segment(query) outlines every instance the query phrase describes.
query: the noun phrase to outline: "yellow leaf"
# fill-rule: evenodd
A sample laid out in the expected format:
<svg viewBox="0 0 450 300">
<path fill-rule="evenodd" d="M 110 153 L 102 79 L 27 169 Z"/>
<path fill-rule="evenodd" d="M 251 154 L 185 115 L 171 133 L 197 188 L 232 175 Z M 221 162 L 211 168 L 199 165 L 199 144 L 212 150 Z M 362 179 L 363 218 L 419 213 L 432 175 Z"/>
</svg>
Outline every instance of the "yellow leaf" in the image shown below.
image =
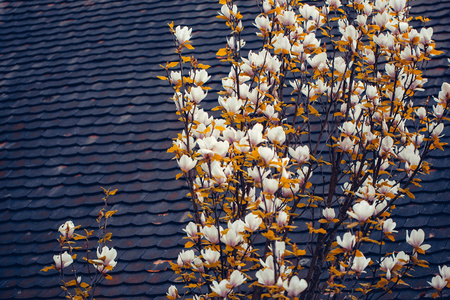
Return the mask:
<svg viewBox="0 0 450 300">
<path fill-rule="evenodd" d="M 306 250 L 298 249 L 295 253 L 296 256 L 302 256 L 306 255 Z"/>
<path fill-rule="evenodd" d="M 275 236 L 273 231 L 271 230 L 270 230 L 266 233 L 262 233 L 263 236 L 270 240 L 276 239 L 275 238 Z"/>
<path fill-rule="evenodd" d="M 435 55 L 439 55 L 443 53 L 443 51 L 440 51 L 433 49 L 430 51 L 430 54 Z"/>
<path fill-rule="evenodd" d="M 172 68 L 178 65 L 178 62 L 172 62 L 168 64 L 167 65 L 168 68 Z"/>
<path fill-rule="evenodd" d="M 185 245 L 185 248 L 190 248 L 195 245 L 192 241 L 188 241 Z"/>
<path fill-rule="evenodd" d="M 415 199 L 415 196 L 408 190 L 410 189 L 405 189 L 405 192 L 408 196 L 409 197 L 412 199 Z"/>
<path fill-rule="evenodd" d="M 91 287 L 90 286 L 90 285 L 84 282 L 81 282 L 80 286 L 83 288 Z"/>
<path fill-rule="evenodd" d="M 198 67 L 202 69 L 206 69 L 205 70 L 211 67 L 209 65 L 205 65 L 200 63 L 199 65 L 198 63 Z"/>
<path fill-rule="evenodd" d="M 352 223 L 348 225 L 347 224 L 347 228 L 352 228 L 358 225 L 360 223 L 356 222 L 354 222 Z"/>
<path fill-rule="evenodd" d="M 167 80 L 167 77 L 163 76 L 157 76 L 157 78 L 159 78 L 161 80 Z"/>
<path fill-rule="evenodd" d="M 75 286 L 76 285 L 76 281 L 75 280 L 71 280 L 71 281 L 65 283 L 65 286 L 69 287 L 70 286 Z"/>
<path fill-rule="evenodd" d="M 105 275 L 105 279 L 110 280 L 112 280 L 113 279 L 111 275 L 107 274 Z"/>
<path fill-rule="evenodd" d="M 106 212 L 105 217 L 108 218 L 114 215 L 117 211 L 118 210 L 113 210 L 115 211 L 110 211 Z"/>
<path fill-rule="evenodd" d="M 190 62 L 191 61 L 191 57 L 183 56 L 182 57 L 183 63 Z"/>
<path fill-rule="evenodd" d="M 173 21 L 170 23 L 168 23 L 168 25 L 173 31 L 173 25 L 174 27 Z"/>
<path fill-rule="evenodd" d="M 52 266 L 46 267 L 42 269 L 41 270 L 41 271 L 46 272 L 50 270 L 55 269 L 55 267 L 53 264 Z"/>
<path fill-rule="evenodd" d="M 222 48 L 218 50 L 216 54 L 216 56 L 223 57 L 223 56 L 227 56 L 227 52 L 226 48 Z"/>
<path fill-rule="evenodd" d="M 187 43 L 183 45 L 185 46 L 185 47 L 191 50 L 195 49 L 194 48 L 191 44 Z"/>
<path fill-rule="evenodd" d="M 309 110 L 310 114 L 314 115 L 319 117 L 320 115 L 316 109 L 311 105 L 308 105 Z"/>
</svg>

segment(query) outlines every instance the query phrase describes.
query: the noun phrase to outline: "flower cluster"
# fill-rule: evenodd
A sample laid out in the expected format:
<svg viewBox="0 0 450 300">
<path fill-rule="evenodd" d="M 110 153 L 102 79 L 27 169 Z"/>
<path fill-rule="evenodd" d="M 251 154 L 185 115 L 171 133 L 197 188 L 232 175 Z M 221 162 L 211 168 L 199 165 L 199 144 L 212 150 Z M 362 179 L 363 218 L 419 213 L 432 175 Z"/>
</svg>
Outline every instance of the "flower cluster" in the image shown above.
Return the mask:
<svg viewBox="0 0 450 300">
<path fill-rule="evenodd" d="M 440 140 L 448 112 L 450 85 L 445 82 L 433 108 L 416 103 L 415 96 L 427 82 L 419 67 L 440 51 L 435 50 L 431 28 L 414 29 L 409 23 L 408 8 L 403 0 L 352 1 L 345 5 L 338 0 L 329 0 L 321 7 L 285 0 L 261 0 L 261 12 L 253 23 L 263 46 L 257 51 L 244 51 L 242 16 L 233 1 L 223 1 L 218 17 L 224 20 L 231 33 L 224 48 L 219 49 L 216 54 L 221 60 L 230 64 L 230 71 L 222 80 L 223 90 L 218 92 L 217 117 L 201 109 L 202 101 L 210 95 L 208 67 L 181 53 L 185 47 L 190 49 L 190 29 L 170 26 L 180 60 L 163 66 L 168 74 L 159 78 L 169 81 L 174 91 L 173 99 L 179 119 L 185 126 L 169 150 L 174 154 L 182 172 L 177 177 L 184 177 L 190 190 L 193 207 L 193 220 L 185 228 L 187 243 L 172 268 L 196 299 L 237 299 L 250 296 L 253 300 L 266 297 L 311 299 L 314 295 L 342 293 L 350 279 L 362 281 L 360 287 L 353 291 L 363 294 L 386 292 L 404 281 L 400 280 L 412 266 L 427 266 L 418 256 L 428 250 L 422 229 L 407 234 L 407 243 L 413 247 L 409 255 L 402 251 L 376 259 L 367 257 L 361 251 L 363 244 L 372 243 L 382 246 L 386 240 L 394 241 L 396 224 L 390 217 L 395 202 L 402 197 L 414 197 L 409 186 L 421 184 L 417 174 L 429 174 L 430 167 L 425 159 L 430 152 L 445 145 Z M 305 241 L 295 240 L 294 230 L 305 230 L 308 237 Z M 172 285 L 167 294 L 169 299 L 179 298 L 178 290 Z M 364 281 L 368 267 L 378 280 Z M 311 216 L 307 224 L 298 222 L 303 215 Z M 320 284 L 325 275 L 328 279 L 325 285 Z"/>
<path fill-rule="evenodd" d="M 104 203 L 104 207 L 99 212 L 97 221 L 100 229 L 97 251 L 97 259 L 90 259 L 88 254 L 90 251 L 89 242 L 89 238 L 93 235 L 93 231 L 84 230 L 84 235 L 74 232 L 82 226 L 75 226 L 72 221 L 67 221 L 60 226 L 58 230 L 60 234 L 58 241 L 60 245 L 60 253 L 53 256 L 54 264 L 45 268 L 41 270 L 45 272 L 53 269 L 57 270 L 59 273 L 63 289 L 68 299 L 77 299 L 82 300 L 93 299 L 96 287 L 103 279 L 111 280 L 112 278 L 107 272 L 113 269 L 117 264 L 116 260 L 117 252 L 114 248 L 110 248 L 104 244 L 111 240 L 111 233 L 106 231 L 107 225 L 107 220 L 113 216 L 116 211 L 107 211 L 107 205 L 108 197 L 114 195 L 117 190 L 109 190 L 103 189 L 105 196 L 103 199 Z M 88 262 L 88 273 L 83 272 L 88 278 L 83 278 L 77 275 L 77 270 L 75 266 L 77 255 L 74 251 L 84 248 L 76 245 L 78 240 L 84 240 L 86 253 L 83 259 Z M 66 280 L 69 276 L 75 278 L 72 280 Z M 69 270 L 65 270 L 68 266 L 72 266 Z M 91 271 L 94 266 L 94 272 Z M 73 287 L 73 291 L 69 290 Z"/>
</svg>

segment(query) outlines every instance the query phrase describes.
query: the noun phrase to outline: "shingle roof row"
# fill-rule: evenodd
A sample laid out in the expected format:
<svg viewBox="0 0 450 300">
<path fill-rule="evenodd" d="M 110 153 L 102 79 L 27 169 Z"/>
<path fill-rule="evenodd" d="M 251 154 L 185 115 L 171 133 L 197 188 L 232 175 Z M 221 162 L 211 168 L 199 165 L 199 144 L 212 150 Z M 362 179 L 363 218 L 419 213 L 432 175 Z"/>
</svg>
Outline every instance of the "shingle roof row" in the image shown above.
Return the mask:
<svg viewBox="0 0 450 300">
<path fill-rule="evenodd" d="M 174 180 L 178 168 L 166 151 L 171 145 L 171 140 L 181 129 L 169 99 L 171 92 L 167 85 L 155 77 L 163 72 L 158 65 L 174 59 L 172 41 L 167 24 L 173 20 L 175 24 L 193 26 L 196 57 L 213 66 L 209 71 L 216 87 L 224 70 L 215 60 L 215 53 L 223 43 L 226 32 L 215 16 L 219 6 L 214 0 L 166 1 L 63 0 L 53 1 L 36 0 L 32 1 L 1 1 L 0 6 L 0 276 L 0 299 L 61 299 L 62 295 L 56 274 L 39 272 L 43 267 L 50 264 L 53 254 L 57 253 L 56 231 L 59 225 L 69 219 L 88 228 L 95 228 L 95 218 L 102 203 L 100 186 L 120 189 L 110 201 L 112 208 L 118 210 L 110 225 L 119 263 L 111 274 L 114 280 L 106 282 L 98 299 L 156 299 L 162 297 L 174 277 L 166 261 L 175 259 L 183 242 L 181 229 L 189 220 L 187 214 L 190 208 L 183 182 Z M 450 262 L 449 227 L 448 216 L 450 209 L 448 200 L 450 151 L 433 153 L 434 173 L 424 180 L 423 190 L 417 191 L 415 200 L 403 199 L 398 206 L 396 224 L 404 229 L 424 228 L 433 247 L 429 259 L 433 268 L 418 275 L 418 288 L 422 292 L 439 262 Z M 429 82 L 425 96 L 435 94 L 444 80 L 448 81 L 450 74 L 444 58 L 449 55 L 450 1 L 421 1 L 411 1 L 412 11 L 430 17 L 437 46 L 446 53 L 430 62 L 427 71 Z M 238 5 L 245 16 L 254 14 L 257 10 L 253 1 L 239 1 Z M 248 47 L 255 45 L 253 34 L 247 33 Z M 412 296 L 401 291 L 395 295 L 401 298 Z M 251 20 L 243 24 L 250 29 Z"/>
</svg>

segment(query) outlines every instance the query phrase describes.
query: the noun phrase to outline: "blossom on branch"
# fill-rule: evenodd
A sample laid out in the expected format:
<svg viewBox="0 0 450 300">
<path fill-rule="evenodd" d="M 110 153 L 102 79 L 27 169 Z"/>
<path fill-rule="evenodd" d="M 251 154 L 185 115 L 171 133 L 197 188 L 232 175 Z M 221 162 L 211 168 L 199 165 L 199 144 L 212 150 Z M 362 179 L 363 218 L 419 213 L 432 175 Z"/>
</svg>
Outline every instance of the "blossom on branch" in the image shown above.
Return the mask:
<svg viewBox="0 0 450 300">
<path fill-rule="evenodd" d="M 406 230 L 406 239 L 407 243 L 414 247 L 415 251 L 419 251 L 424 253 L 424 252 L 430 248 L 431 248 L 431 245 L 427 244 L 422 244 L 424 241 L 425 235 L 424 230 L 420 229 L 418 230 L 412 230 L 410 236 Z"/>
<path fill-rule="evenodd" d="M 353 261 L 352 268 L 355 272 L 359 274 L 361 273 L 365 273 L 364 269 L 367 267 L 371 260 L 370 258 L 365 258 L 365 257 L 361 252 L 361 256 L 356 256 Z"/>
<path fill-rule="evenodd" d="M 174 33 L 177 40 L 180 45 L 182 45 L 187 42 L 191 39 L 191 35 L 192 29 L 189 28 L 185 26 L 183 27 L 177 26 Z"/>
<path fill-rule="evenodd" d="M 58 230 L 61 234 L 63 236 L 67 239 L 70 239 L 72 236 L 74 232 L 75 228 L 75 226 L 72 221 L 68 221 L 66 222 L 60 226 Z"/>
<path fill-rule="evenodd" d="M 288 285 L 287 281 L 284 281 L 283 286 L 287 293 L 289 297 L 296 297 L 307 288 L 308 284 L 307 283 L 304 279 L 299 280 L 298 276 L 293 276 L 290 280 Z"/>
<path fill-rule="evenodd" d="M 211 77 L 195 58 L 180 55 L 191 37 L 190 29 L 178 27 L 174 30 L 179 61 L 167 64 L 167 80 L 173 85 L 176 108 L 184 127 L 171 148 L 189 186 L 195 220 L 184 228 L 187 249 L 180 252 L 173 269 L 195 299 L 216 297 L 235 299 L 251 295 L 266 298 L 294 297 L 312 298 L 321 291 L 339 298 L 341 293 L 357 299 L 359 294 L 370 298 L 373 293 L 390 291 L 413 268 L 427 265 L 417 255 L 427 250 L 423 230 L 407 232 L 406 241 L 415 248 L 411 257 L 403 251 L 387 255 L 382 255 L 387 240 L 395 241 L 396 223 L 391 217 L 396 201 L 403 197 L 414 197 L 410 190 L 412 184 L 418 185 L 420 181 L 416 176 L 430 173 L 430 166 L 425 157 L 434 149 L 442 149 L 441 135 L 448 117 L 450 98 L 450 85 L 444 83 L 434 106 L 416 101 L 416 93 L 424 90 L 427 81 L 420 69 L 425 61 L 437 54 L 431 28 L 413 28 L 406 0 L 357 0 L 344 4 L 339 0 L 329 0 L 321 7 L 285 0 L 261 0 L 259 7 L 261 12 L 253 21 L 255 33 L 262 43 L 258 50 L 251 39 L 252 50 L 244 58 L 241 49 L 246 42 L 242 33 L 243 16 L 232 1 L 223 1 L 218 16 L 231 31 L 215 56 L 231 67 L 223 76 L 217 99 L 219 104 L 210 115 L 201 108 L 211 88 L 204 85 Z M 380 262 L 372 263 L 370 278 L 362 276 L 376 256 L 365 257 L 361 250 L 370 248 L 370 242 L 380 246 Z M 440 289 L 450 276 L 444 266 L 439 277 L 429 283 Z M 308 230 L 298 239 L 295 233 L 300 231 L 306 217 Z M 173 289 L 167 297 L 179 297 Z M 189 77 L 182 76 L 184 70 L 190 70 Z M 305 242 L 306 246 L 299 249 L 298 242 Z M 178 72 L 168 69 L 179 66 Z M 300 277 L 303 271 L 308 282 Z M 361 287 L 353 288 L 359 282 Z"/>
<path fill-rule="evenodd" d="M 117 262 L 113 259 L 115 259 L 117 255 L 117 251 L 113 248 L 110 249 L 106 246 L 105 245 L 100 253 L 99 248 L 97 248 L 97 260 L 95 260 L 95 266 L 97 270 L 103 273 L 105 273 L 112 269 L 112 268 L 116 266 Z"/>
<path fill-rule="evenodd" d="M 53 259 L 55 263 L 55 266 L 57 270 L 60 270 L 72 264 L 73 262 L 72 256 L 65 251 L 65 252 L 59 255 L 55 255 L 54 254 Z"/>
</svg>

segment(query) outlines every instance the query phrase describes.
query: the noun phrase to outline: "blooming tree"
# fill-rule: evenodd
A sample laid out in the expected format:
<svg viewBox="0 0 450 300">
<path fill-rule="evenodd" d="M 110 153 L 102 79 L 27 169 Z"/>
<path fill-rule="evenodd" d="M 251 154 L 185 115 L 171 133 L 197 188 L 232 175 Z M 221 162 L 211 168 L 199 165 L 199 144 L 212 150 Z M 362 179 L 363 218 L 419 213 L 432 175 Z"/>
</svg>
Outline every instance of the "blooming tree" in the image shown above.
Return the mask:
<svg viewBox="0 0 450 300">
<path fill-rule="evenodd" d="M 60 245 L 60 253 L 53 256 L 54 264 L 41 270 L 45 272 L 52 270 L 58 271 L 66 298 L 74 300 L 81 300 L 94 299 L 94 295 L 98 284 L 104 279 L 112 280 L 112 276 L 107 273 L 113 269 L 117 263 L 116 258 L 117 252 L 114 248 L 110 248 L 105 244 L 111 240 L 112 233 L 107 231 L 108 219 L 112 217 L 116 211 L 107 210 L 107 203 L 109 196 L 115 195 L 117 190 L 109 190 L 103 189 L 106 197 L 103 197 L 104 205 L 99 212 L 97 222 L 99 227 L 98 234 L 98 242 L 96 254 L 96 260 L 90 257 L 91 247 L 89 243 L 89 238 L 93 236 L 95 231 L 84 229 L 84 235 L 75 233 L 75 229 L 79 229 L 81 225 L 75 226 L 72 221 L 67 221 L 58 228 L 60 235 L 58 241 Z M 85 250 L 85 254 L 83 258 L 84 266 L 81 270 L 75 266 L 77 255 L 76 250 Z M 84 246 L 77 246 L 75 241 L 84 241 Z M 82 279 L 81 273 L 86 276 Z M 65 269 L 70 267 L 68 271 Z"/>
<path fill-rule="evenodd" d="M 261 12 L 253 21 L 262 48 L 244 55 L 242 15 L 232 0 L 220 0 L 221 8 L 218 16 L 230 30 L 226 45 L 215 54 L 230 65 L 230 71 L 222 80 L 215 117 L 202 109 L 201 104 L 209 92 L 207 66 L 182 53 L 185 48 L 191 49 L 191 29 L 170 24 L 179 60 L 165 64 L 167 75 L 159 78 L 169 81 L 174 90 L 173 98 L 179 119 L 185 126 L 168 151 L 173 152 L 182 172 L 178 176 L 186 180 L 193 206 L 192 220 L 185 228 L 187 242 L 172 267 L 184 284 L 183 293 L 171 285 L 167 294 L 168 298 L 219 299 L 266 298 L 295 299 L 342 298 L 348 294 L 354 299 L 382 296 L 396 286 L 408 284 L 403 280 L 414 267 L 428 267 L 423 255 L 431 246 L 423 243 L 425 235 L 421 228 L 405 234 L 410 251 L 387 253 L 382 249 L 387 241 L 395 241 L 396 224 L 390 216 L 398 199 L 404 197 L 415 198 L 409 188 L 420 185 L 419 174 L 430 174 L 430 164 L 425 160 L 430 152 L 445 146 L 440 140 L 448 112 L 450 84 L 444 83 L 438 97 L 420 104 L 415 98 L 417 92 L 422 91 L 426 82 L 421 69 L 432 56 L 439 54 L 432 39 L 433 28 L 413 29 L 406 0 L 347 1 L 329 0 L 321 7 L 304 4 L 296 0 L 256 0 Z M 436 290 L 435 297 L 450 283 L 448 268 L 444 265 L 430 283 Z M 298 246 L 297 228 L 307 228 L 310 233 L 304 240 L 305 247 Z M 374 244 L 380 249 L 378 255 L 369 257 L 364 251 Z M 423 24 L 428 20 L 418 17 Z M 309 222 L 298 222 L 307 217 Z"/>
</svg>

